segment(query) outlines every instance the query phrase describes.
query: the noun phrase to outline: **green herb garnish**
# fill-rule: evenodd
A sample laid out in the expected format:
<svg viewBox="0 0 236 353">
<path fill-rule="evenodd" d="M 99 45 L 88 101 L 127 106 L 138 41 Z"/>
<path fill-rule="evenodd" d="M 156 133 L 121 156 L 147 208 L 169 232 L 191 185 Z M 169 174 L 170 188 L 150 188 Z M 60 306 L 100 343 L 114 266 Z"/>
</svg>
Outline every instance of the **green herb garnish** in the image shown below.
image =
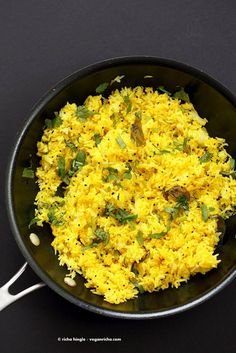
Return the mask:
<svg viewBox="0 0 236 353">
<path fill-rule="evenodd" d="M 28 223 L 28 228 L 32 228 L 30 227 L 35 224 L 39 221 L 39 218 L 36 216 L 32 219 L 31 220 L 29 224 Z"/>
<path fill-rule="evenodd" d="M 129 180 L 132 179 L 132 175 L 131 170 L 128 171 L 124 173 L 124 178 Z"/>
<path fill-rule="evenodd" d="M 142 246 L 144 244 L 143 233 L 143 232 L 139 230 L 136 236 L 136 239 L 139 245 Z"/>
<path fill-rule="evenodd" d="M 47 128 L 55 128 L 59 127 L 62 123 L 62 120 L 58 113 L 58 112 L 53 113 L 55 114 L 55 118 L 53 119 L 45 119 L 45 124 Z"/>
<path fill-rule="evenodd" d="M 105 209 L 105 216 L 110 216 L 114 218 L 120 222 L 118 223 L 124 224 L 130 222 L 128 221 L 133 221 L 139 216 L 130 213 L 124 209 L 118 208 L 116 209 L 112 204 L 108 204 Z"/>
<path fill-rule="evenodd" d="M 83 251 L 84 251 L 91 248 L 98 246 L 100 242 L 94 242 L 90 244 L 83 247 L 82 250 Z"/>
<path fill-rule="evenodd" d="M 136 268 L 137 264 L 138 263 L 134 262 L 131 267 L 131 272 L 133 272 L 137 277 L 139 273 L 137 267 Z"/>
<path fill-rule="evenodd" d="M 201 164 L 204 163 L 208 162 L 212 159 L 213 155 L 213 154 L 207 151 L 206 153 L 199 158 L 199 160 Z"/>
<path fill-rule="evenodd" d="M 184 195 L 180 195 L 177 199 L 177 202 L 175 207 L 178 209 L 182 209 L 186 211 L 190 211 L 189 210 L 188 198 L 183 194 Z"/>
<path fill-rule="evenodd" d="M 161 155 L 166 154 L 168 154 L 172 152 L 168 150 L 163 150 L 165 149 L 159 151 L 159 152 Z"/>
<path fill-rule="evenodd" d="M 163 236 L 167 234 L 167 232 L 165 231 L 158 233 L 153 233 L 149 235 L 151 238 L 155 239 L 159 239 L 163 237 Z"/>
<path fill-rule="evenodd" d="M 126 144 L 125 143 L 120 135 L 118 135 L 116 139 L 116 141 L 120 147 L 122 149 L 126 148 Z"/>
<path fill-rule="evenodd" d="M 90 117 L 96 114 L 98 114 L 98 113 L 88 110 L 88 108 L 86 106 L 82 105 L 83 106 L 78 106 L 77 109 L 76 114 L 79 119 L 83 122 L 84 122 Z"/>
<path fill-rule="evenodd" d="M 128 221 L 132 221 L 136 219 L 137 217 L 137 215 L 132 214 L 123 209 L 119 209 L 121 208 L 117 209 L 115 214 L 112 216 L 116 219 L 122 224 L 124 224 L 128 222 Z"/>
<path fill-rule="evenodd" d="M 103 242 L 106 246 L 108 244 L 109 240 L 109 233 L 107 232 L 102 228 L 98 227 L 95 231 L 95 236 L 96 234 L 97 239 L 90 244 L 86 246 L 83 247 L 83 251 L 97 246 L 101 243 Z"/>
<path fill-rule="evenodd" d="M 175 207 L 168 207 L 164 208 L 164 211 L 170 215 L 170 221 L 175 220 L 180 210 L 182 209 L 185 211 L 189 211 L 189 209 L 188 198 L 183 194 L 176 198 L 176 202 L 177 200 Z"/>
<path fill-rule="evenodd" d="M 58 175 L 65 184 L 69 185 L 69 182 L 66 170 L 65 169 L 65 159 L 64 157 L 60 157 L 58 160 L 57 164 L 58 170 Z"/>
<path fill-rule="evenodd" d="M 232 158 L 230 158 L 230 169 L 233 170 L 234 170 L 235 166 L 235 160 Z"/>
<path fill-rule="evenodd" d="M 236 171 L 234 170 L 235 166 L 235 160 L 232 158 L 230 158 L 229 161 L 230 167 L 230 171 L 221 172 L 222 175 L 226 176 L 230 176 L 235 179 L 236 179 Z"/>
<path fill-rule="evenodd" d="M 175 146 L 175 149 L 179 151 L 186 152 L 188 151 L 188 147 L 187 143 L 189 140 L 189 138 L 184 138 L 184 140 L 182 141 L 177 141 L 179 140 L 173 141 L 173 142 Z"/>
<path fill-rule="evenodd" d="M 124 178 L 126 179 L 130 179 L 128 180 L 132 179 L 132 175 L 131 170 L 132 172 L 131 166 L 128 164 L 127 163 L 128 171 L 127 169 L 124 173 Z"/>
<path fill-rule="evenodd" d="M 173 98 L 175 98 L 185 102 L 190 102 L 190 100 L 189 95 L 185 92 L 183 87 L 181 87 L 179 91 L 178 91 L 173 94 Z"/>
<path fill-rule="evenodd" d="M 175 150 L 182 151 L 183 151 L 183 143 L 179 141 L 173 141 L 174 147 L 175 145 Z"/>
<path fill-rule="evenodd" d="M 65 141 L 67 147 L 69 147 L 73 152 L 77 152 L 77 148 L 73 143 L 69 141 Z"/>
<path fill-rule="evenodd" d="M 145 291 L 142 285 L 138 283 L 139 282 L 135 279 L 133 280 L 132 281 L 132 282 L 135 288 L 137 288 L 139 290 L 140 294 L 143 294 Z"/>
<path fill-rule="evenodd" d="M 76 172 L 84 166 L 86 162 L 86 155 L 84 151 L 80 150 L 77 154 L 75 158 L 73 159 L 71 163 L 71 167 L 69 172 L 69 176 L 73 176 L 75 172 Z"/>
<path fill-rule="evenodd" d="M 33 179 L 35 175 L 34 176 L 34 172 L 31 167 L 26 167 L 28 168 L 24 168 L 22 173 L 22 177 L 27 178 Z"/>
<path fill-rule="evenodd" d="M 202 218 L 205 223 L 208 219 L 209 214 L 208 209 L 206 205 L 202 203 L 200 206 Z"/>
<path fill-rule="evenodd" d="M 113 211 L 115 211 L 116 208 L 111 204 L 109 202 L 106 206 L 105 211 L 105 216 L 110 216 L 111 215 Z"/>
<path fill-rule="evenodd" d="M 56 226 L 60 226 L 64 224 L 64 220 L 62 218 L 58 218 L 55 214 L 55 207 L 51 207 L 48 212 L 48 220 L 50 224 L 51 222 L 51 224 Z"/>
<path fill-rule="evenodd" d="M 183 150 L 181 151 L 186 152 L 191 152 L 189 151 L 190 149 L 187 143 L 188 143 L 189 139 L 190 138 L 184 138 L 183 145 Z"/>
<path fill-rule="evenodd" d="M 57 164 L 58 166 L 58 174 L 61 179 L 65 184 L 69 185 L 69 177 L 73 176 L 75 173 L 76 172 L 84 166 L 86 161 L 86 155 L 84 151 L 80 150 L 77 154 L 75 158 L 71 161 L 71 166 L 69 171 L 67 172 L 65 168 L 65 159 L 64 157 L 60 157 Z"/>
<path fill-rule="evenodd" d="M 164 210 L 165 212 L 169 214 L 172 220 L 174 220 L 177 216 L 178 212 L 178 208 L 176 207 L 166 207 Z"/>
<path fill-rule="evenodd" d="M 126 112 L 127 115 L 131 110 L 132 108 L 132 104 L 130 99 L 129 96 L 125 96 L 124 99 L 124 101 L 127 107 Z"/>
<path fill-rule="evenodd" d="M 145 291 L 142 285 L 138 283 L 134 286 L 137 287 L 138 291 L 139 289 L 140 294 L 143 294 Z"/>
<path fill-rule="evenodd" d="M 107 88 L 109 85 L 109 83 L 105 82 L 103 83 L 101 83 L 96 89 L 96 93 L 100 94 L 104 92 Z"/>
<path fill-rule="evenodd" d="M 118 179 L 118 170 L 114 168 L 108 167 L 109 168 L 105 168 L 109 171 L 109 174 L 105 177 L 102 179 L 106 182 L 108 182 L 113 181 Z"/>
<path fill-rule="evenodd" d="M 98 146 L 101 142 L 102 138 L 100 134 L 99 133 L 95 133 L 97 134 L 94 134 L 95 145 Z"/>
<path fill-rule="evenodd" d="M 107 232 L 102 228 L 97 228 L 95 232 L 96 237 L 102 242 L 104 242 L 105 245 L 107 245 L 109 241 L 109 233 Z"/>
<path fill-rule="evenodd" d="M 170 96 L 172 94 L 163 87 L 165 86 L 160 86 L 156 88 L 158 89 L 157 90 L 163 93 L 165 93 Z"/>
</svg>

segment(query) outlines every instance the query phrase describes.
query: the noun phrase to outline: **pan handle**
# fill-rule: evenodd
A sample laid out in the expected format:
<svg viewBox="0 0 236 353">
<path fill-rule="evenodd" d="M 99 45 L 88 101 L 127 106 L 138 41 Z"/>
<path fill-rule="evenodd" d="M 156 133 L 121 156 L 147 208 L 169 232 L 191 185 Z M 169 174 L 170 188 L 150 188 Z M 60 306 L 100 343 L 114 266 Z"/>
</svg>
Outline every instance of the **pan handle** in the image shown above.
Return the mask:
<svg viewBox="0 0 236 353">
<path fill-rule="evenodd" d="M 20 277 L 25 270 L 28 264 L 26 262 L 13 277 L 4 285 L 0 288 L 0 311 L 2 310 L 12 303 L 29 293 L 37 289 L 41 288 L 45 286 L 45 283 L 41 282 L 30 287 L 22 291 L 15 295 L 10 294 L 9 291 L 10 286 Z"/>
</svg>

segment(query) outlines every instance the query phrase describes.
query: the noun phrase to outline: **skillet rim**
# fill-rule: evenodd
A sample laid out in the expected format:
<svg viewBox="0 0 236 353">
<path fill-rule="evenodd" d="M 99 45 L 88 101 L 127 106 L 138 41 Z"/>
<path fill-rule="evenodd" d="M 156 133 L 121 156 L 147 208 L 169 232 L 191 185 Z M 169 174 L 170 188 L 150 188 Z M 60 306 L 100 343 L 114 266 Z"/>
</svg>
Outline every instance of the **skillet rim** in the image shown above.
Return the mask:
<svg viewBox="0 0 236 353">
<path fill-rule="evenodd" d="M 174 60 L 142 55 L 140 56 L 131 56 L 117 57 L 97 62 L 80 69 L 59 81 L 49 90 L 39 100 L 32 108 L 27 118 L 23 121 L 22 126 L 18 131 L 16 138 L 16 142 L 12 150 L 9 161 L 6 173 L 6 200 L 8 217 L 13 235 L 20 250 L 34 272 L 52 289 L 58 294 L 74 304 L 82 308 L 90 311 L 99 314 L 115 318 L 132 319 L 149 319 L 163 317 L 173 315 L 187 310 L 206 301 L 221 290 L 233 280 L 236 276 L 236 267 L 222 279 L 219 284 L 203 294 L 191 300 L 185 304 L 166 309 L 146 313 L 141 311 L 137 313 L 133 313 L 122 311 L 118 311 L 111 309 L 105 309 L 77 298 L 61 287 L 47 275 L 45 271 L 38 265 L 26 248 L 24 244 L 15 220 L 13 204 L 12 182 L 16 157 L 22 141 L 31 123 L 40 111 L 51 99 L 68 86 L 78 79 L 95 72 L 109 67 L 130 64 L 150 64 L 170 67 L 187 73 L 203 81 L 207 84 L 214 88 L 220 93 L 236 108 L 236 97 L 226 87 L 203 71 L 186 64 Z"/>
</svg>

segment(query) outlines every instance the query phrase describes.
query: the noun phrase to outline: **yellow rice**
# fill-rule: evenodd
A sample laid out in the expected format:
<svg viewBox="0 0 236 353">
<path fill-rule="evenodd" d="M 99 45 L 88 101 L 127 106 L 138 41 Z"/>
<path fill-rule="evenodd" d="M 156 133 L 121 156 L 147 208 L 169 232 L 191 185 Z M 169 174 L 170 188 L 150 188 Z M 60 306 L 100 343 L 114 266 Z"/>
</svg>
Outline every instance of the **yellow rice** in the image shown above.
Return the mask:
<svg viewBox="0 0 236 353">
<path fill-rule="evenodd" d="M 230 157 L 224 148 L 226 144 L 224 139 L 210 137 L 204 127 L 208 120 L 200 117 L 191 103 L 184 103 L 165 94 L 161 94 L 151 88 L 136 87 L 116 90 L 105 100 L 101 95 L 89 96 L 84 103 L 88 110 L 95 113 L 82 122 L 77 113 L 77 105 L 68 103 L 58 112 L 63 124 L 57 127 L 45 129 L 41 140 L 38 144 L 38 152 L 41 162 L 37 170 L 38 185 L 40 189 L 36 198 L 36 213 L 37 225 L 42 226 L 44 222 L 51 223 L 48 216 L 50 207 L 53 207 L 54 216 L 61 220 L 60 224 L 50 224 L 54 238 L 52 245 L 58 255 L 60 265 L 66 265 L 72 279 L 79 273 L 86 279 L 86 285 L 92 292 L 102 296 L 108 302 L 117 304 L 137 296 L 140 288 L 149 293 L 170 287 L 178 287 L 196 273 L 204 274 L 217 266 L 220 262 L 215 251 L 220 235 L 217 226 L 217 215 L 221 216 L 225 219 L 233 214 L 236 201 L 236 181 L 230 176 L 224 176 L 221 172 L 230 172 Z M 63 198 L 54 194 L 62 181 L 58 173 L 58 159 L 64 156 L 66 172 L 70 169 L 77 152 L 66 145 L 65 141 L 73 143 L 76 148 L 86 153 L 86 164 L 71 177 Z M 165 198 L 163 192 L 177 185 L 186 188 L 190 194 L 189 211 L 180 210 L 176 218 L 170 221 L 170 215 L 165 209 L 175 207 L 176 201 L 171 197 Z M 105 216 L 104 211 L 108 203 L 125 210 L 138 218 L 123 224 L 113 217 Z M 143 146 L 136 146 L 130 135 L 131 127 L 134 123 L 137 112 L 141 113 L 143 134 L 147 143 Z M 95 232 L 98 227 L 110 235 L 108 243 L 101 241 L 91 247 L 96 240 Z M 117 169 L 116 180 L 106 180 L 109 168 Z M 204 163 L 199 162 L 207 150 L 212 158 Z M 201 207 L 203 203 L 207 208 L 208 216 L 204 221 Z M 102 142 L 96 146 L 94 134 L 99 134 Z M 131 179 L 125 179 L 128 164 L 131 169 Z M 183 151 L 183 141 L 187 141 L 188 151 Z M 121 147 L 116 138 L 121 138 L 125 145 Z M 155 239 L 150 235 L 159 233 L 161 238 Z M 143 242 L 138 241 L 137 234 L 142 234 Z M 129 110 L 125 96 L 130 98 Z"/>
</svg>

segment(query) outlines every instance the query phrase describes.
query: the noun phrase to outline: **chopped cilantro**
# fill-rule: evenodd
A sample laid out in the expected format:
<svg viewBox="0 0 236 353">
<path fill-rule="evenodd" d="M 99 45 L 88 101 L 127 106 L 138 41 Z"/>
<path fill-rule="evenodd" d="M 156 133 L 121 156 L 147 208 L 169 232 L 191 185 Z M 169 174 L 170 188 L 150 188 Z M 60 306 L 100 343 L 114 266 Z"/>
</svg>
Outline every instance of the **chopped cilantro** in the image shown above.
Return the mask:
<svg viewBox="0 0 236 353">
<path fill-rule="evenodd" d="M 212 159 L 213 155 L 213 154 L 207 151 L 207 152 L 200 157 L 199 160 L 201 164 L 204 163 L 208 162 Z"/>
<path fill-rule="evenodd" d="M 28 168 L 24 168 L 22 173 L 22 177 L 27 178 L 33 179 L 35 175 L 34 176 L 34 172 L 31 167 L 26 167 Z"/>
<path fill-rule="evenodd" d="M 183 87 L 181 87 L 180 90 L 174 93 L 173 96 L 175 98 L 185 102 L 190 102 L 190 100 L 189 95 L 185 92 Z"/>
<path fill-rule="evenodd" d="M 69 177 L 73 176 L 79 169 L 85 165 L 86 156 L 85 152 L 80 150 L 77 154 L 75 158 L 71 161 L 71 166 L 69 171 L 67 172 L 66 173 L 65 164 L 65 159 L 64 157 L 60 157 L 58 160 L 58 174 L 61 179 L 65 184 L 69 185 Z"/>
<path fill-rule="evenodd" d="M 132 272 L 137 276 L 139 273 L 137 268 L 137 264 L 138 263 L 134 262 L 131 267 L 131 272 Z"/>
<path fill-rule="evenodd" d="M 91 248 L 98 246 L 99 242 L 94 242 L 90 244 L 83 247 L 82 250 L 83 251 L 84 251 Z"/>
<path fill-rule="evenodd" d="M 84 122 L 90 117 L 98 113 L 89 110 L 86 106 L 82 105 L 80 106 L 78 106 L 77 109 L 76 114 L 79 119 L 83 122 Z"/>
<path fill-rule="evenodd" d="M 64 220 L 62 218 L 58 218 L 55 214 L 55 207 L 51 207 L 48 212 L 48 220 L 50 224 L 51 222 L 51 224 L 56 226 L 60 226 L 64 224 Z"/>
<path fill-rule="evenodd" d="M 172 220 L 174 220 L 177 216 L 178 212 L 178 208 L 174 207 L 166 207 L 164 210 L 165 212 L 169 214 Z"/>
<path fill-rule="evenodd" d="M 230 176 L 235 179 L 236 179 L 236 171 L 234 170 L 235 166 L 235 160 L 232 158 L 229 159 L 230 170 L 228 171 L 224 171 L 220 173 L 225 176 Z"/>
<path fill-rule="evenodd" d="M 159 152 L 162 156 L 162 154 L 167 154 L 171 153 L 171 151 L 163 149 L 164 150 L 160 150 Z"/>
<path fill-rule="evenodd" d="M 188 151 L 188 146 L 187 144 L 189 140 L 189 138 L 184 138 L 184 140 L 182 141 L 177 140 L 173 141 L 174 145 L 175 145 L 175 149 L 179 151 L 186 152 Z"/>
<path fill-rule="evenodd" d="M 144 242 L 143 236 L 143 232 L 139 230 L 136 236 L 136 239 L 139 245 L 142 246 Z"/>
<path fill-rule="evenodd" d="M 90 244 L 86 246 L 83 247 L 83 251 L 97 246 L 101 243 L 103 242 L 106 246 L 108 244 L 109 240 L 109 233 L 107 232 L 102 228 L 98 227 L 95 231 L 95 236 L 96 234 L 97 239 Z"/>
<path fill-rule="evenodd" d="M 177 201 L 175 207 L 168 207 L 164 208 L 164 211 L 170 215 L 170 220 L 175 220 L 179 212 L 179 210 L 189 211 L 189 209 L 188 198 L 183 194 L 179 196 L 178 196 L 176 200 Z"/>
<path fill-rule="evenodd" d="M 109 83 L 105 82 L 103 83 L 101 83 L 96 89 L 96 93 L 100 94 L 104 92 L 107 88 L 109 85 Z"/>
<path fill-rule="evenodd" d="M 36 216 L 32 219 L 31 220 L 29 224 L 28 223 L 28 228 L 32 228 L 30 227 L 35 224 L 39 221 L 39 218 Z"/>
<path fill-rule="evenodd" d="M 115 218 L 122 224 L 125 224 L 126 222 L 135 220 L 137 217 L 137 215 L 131 214 L 125 210 L 120 208 L 118 209 L 117 210 L 115 214 L 114 217 Z"/>
<path fill-rule="evenodd" d="M 106 206 L 105 210 L 105 214 L 106 216 L 110 216 L 115 209 L 115 207 L 111 204 L 109 202 Z"/>
<path fill-rule="evenodd" d="M 182 209 L 181 208 L 186 211 L 190 210 L 189 209 L 188 200 L 188 198 L 183 194 L 181 195 L 177 198 L 177 202 L 175 207 L 178 209 Z"/>
<path fill-rule="evenodd" d="M 102 179 L 106 182 L 108 182 L 113 181 L 118 179 L 118 170 L 114 168 L 108 167 L 109 168 L 105 168 L 108 170 L 109 174 L 105 177 Z"/>
<path fill-rule="evenodd" d="M 45 119 L 45 124 L 47 128 L 55 128 L 59 127 L 62 123 L 62 120 L 58 113 L 58 112 L 53 113 L 55 114 L 55 118 L 53 119 Z"/>
<path fill-rule="evenodd" d="M 190 138 L 185 137 L 187 138 L 184 138 L 183 143 L 183 152 L 186 152 L 184 153 L 189 152 L 190 152 L 190 149 L 187 143 L 188 143 L 189 139 Z"/>
<path fill-rule="evenodd" d="M 75 158 L 71 161 L 71 165 L 69 173 L 69 176 L 73 176 L 75 172 L 82 168 L 85 165 L 86 161 L 86 155 L 84 151 L 80 150 L 77 154 Z"/>
<path fill-rule="evenodd" d="M 109 233 L 107 232 L 102 228 L 97 228 L 95 232 L 96 237 L 102 242 L 104 242 L 105 245 L 107 245 L 109 241 Z"/>
<path fill-rule="evenodd" d="M 63 156 L 59 158 L 57 163 L 58 171 L 58 175 L 61 179 L 64 182 L 68 185 L 69 183 L 67 175 L 65 168 L 65 159 Z"/>
<path fill-rule="evenodd" d="M 230 169 L 233 170 L 234 170 L 235 166 L 235 160 L 232 158 L 230 158 Z"/>
<path fill-rule="evenodd" d="M 132 179 L 132 175 L 131 171 L 132 171 L 131 167 L 128 163 L 127 165 L 128 171 L 127 169 L 124 173 L 124 178 L 126 179 L 130 179 L 128 180 Z"/>
<path fill-rule="evenodd" d="M 124 173 L 124 178 L 129 180 L 132 179 L 132 175 L 131 170 L 129 170 Z"/>
<path fill-rule="evenodd" d="M 101 142 L 102 138 L 100 134 L 99 133 L 95 133 L 97 134 L 94 134 L 95 145 L 98 146 Z"/>
<path fill-rule="evenodd" d="M 77 148 L 73 143 L 69 141 L 65 141 L 67 147 L 69 147 L 73 152 L 77 152 Z"/>
<path fill-rule="evenodd" d="M 124 101 L 127 107 L 126 111 L 126 115 L 127 114 L 130 112 L 132 108 L 132 104 L 130 99 L 128 95 L 124 97 Z"/>
<path fill-rule="evenodd" d="M 108 204 L 105 209 L 105 216 L 110 216 L 114 218 L 120 222 L 118 223 L 124 224 L 130 221 L 132 221 L 136 219 L 137 217 L 137 215 L 132 214 L 128 212 L 124 209 L 118 208 L 116 209 L 113 205 L 109 204 Z"/>
<path fill-rule="evenodd" d="M 140 111 L 136 112 L 135 111 L 135 116 L 137 119 L 141 119 L 142 117 L 142 115 Z"/>
<path fill-rule="evenodd" d="M 163 237 L 165 235 L 166 235 L 167 232 L 165 231 L 158 233 L 153 233 L 149 235 L 151 238 L 155 239 L 159 239 Z"/>
<path fill-rule="evenodd" d="M 143 294 L 145 291 L 142 285 L 138 283 L 139 282 L 135 279 L 133 280 L 132 281 L 132 282 L 135 288 L 137 288 L 139 290 L 140 294 Z"/>
<path fill-rule="evenodd" d="M 170 96 L 172 94 L 163 87 L 165 86 L 160 86 L 156 88 L 158 89 L 157 90 Z"/>
<path fill-rule="evenodd" d="M 203 202 L 200 206 L 202 218 L 205 223 L 208 219 L 209 214 L 207 206 L 206 206 Z"/>
</svg>

